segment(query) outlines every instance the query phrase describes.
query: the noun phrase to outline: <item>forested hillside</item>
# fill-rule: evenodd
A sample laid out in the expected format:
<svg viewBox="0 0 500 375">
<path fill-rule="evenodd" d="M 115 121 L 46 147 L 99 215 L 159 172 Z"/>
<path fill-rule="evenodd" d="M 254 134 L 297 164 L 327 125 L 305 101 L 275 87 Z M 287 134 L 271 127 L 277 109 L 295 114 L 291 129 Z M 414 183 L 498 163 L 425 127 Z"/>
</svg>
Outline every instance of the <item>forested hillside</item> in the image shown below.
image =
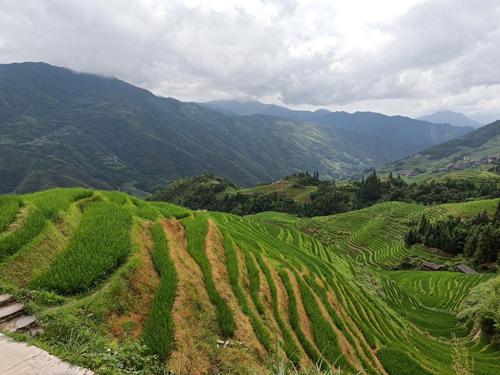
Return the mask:
<svg viewBox="0 0 500 375">
<path fill-rule="evenodd" d="M 262 182 L 275 180 L 284 175 L 303 170 L 318 170 L 323 177 L 340 178 L 399 158 L 462 133 L 463 129 L 434 127 L 445 131 L 419 130 L 418 126 L 412 126 L 410 135 L 394 141 L 385 132 L 375 136 L 373 132 L 355 132 L 349 127 L 325 126 L 262 115 L 232 116 L 192 103 L 184 103 L 174 99 L 158 97 L 147 91 L 113 78 L 79 73 L 41 63 L 22 63 L 0 65 L 0 192 L 27 192 L 55 186 L 83 186 L 107 189 L 122 189 L 133 193 L 150 192 L 159 185 L 177 178 L 211 172 L 230 179 L 241 185 L 252 185 Z M 403 133 L 408 126 L 391 117 L 390 133 L 400 129 Z"/>
<path fill-rule="evenodd" d="M 241 116 L 256 114 L 261 114 L 274 116 L 302 122 L 315 123 L 329 128 L 346 130 L 359 136 L 371 136 L 377 142 L 380 152 L 390 144 L 391 155 L 401 159 L 403 154 L 412 154 L 434 145 L 438 144 L 467 133 L 473 129 L 469 127 L 460 128 L 445 124 L 438 124 L 417 120 L 402 116 L 389 116 L 373 112 L 357 112 L 353 113 L 341 112 L 334 112 L 326 110 L 306 111 L 293 110 L 283 107 L 255 102 L 243 102 L 227 100 L 229 101 L 216 101 L 204 103 L 205 106 L 227 113 L 237 114 Z"/>
<path fill-rule="evenodd" d="M 483 170 L 500 171 L 500 121 L 496 121 L 471 132 L 465 135 L 433 147 L 399 161 L 390 164 L 387 169 L 399 173 L 412 176 L 423 175 L 427 175 L 452 171 L 457 171 L 475 169 Z"/>
</svg>

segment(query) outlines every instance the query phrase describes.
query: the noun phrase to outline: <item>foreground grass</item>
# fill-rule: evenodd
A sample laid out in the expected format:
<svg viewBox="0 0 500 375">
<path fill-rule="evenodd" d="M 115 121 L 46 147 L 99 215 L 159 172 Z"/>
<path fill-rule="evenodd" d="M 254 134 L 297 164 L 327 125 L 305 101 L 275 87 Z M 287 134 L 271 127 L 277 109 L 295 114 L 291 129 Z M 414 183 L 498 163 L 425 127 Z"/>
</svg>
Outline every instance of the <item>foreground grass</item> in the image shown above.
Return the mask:
<svg viewBox="0 0 500 375">
<path fill-rule="evenodd" d="M 0 196 L 0 233 L 6 230 L 9 225 L 13 222 L 15 218 L 17 213 L 21 206 L 21 201 L 17 198 L 13 196 Z"/>
<path fill-rule="evenodd" d="M 222 337 L 233 337 L 235 330 L 235 323 L 233 313 L 228 305 L 220 295 L 217 290 L 212 275 L 211 267 L 205 252 L 205 238 L 207 233 L 208 227 L 207 219 L 203 217 L 197 218 L 188 218 L 183 221 L 188 241 L 188 251 L 201 268 L 206 289 L 210 299 L 216 308 L 217 317 Z"/>
<path fill-rule="evenodd" d="M 174 326 L 172 314 L 172 310 L 174 303 L 178 280 L 175 268 L 169 254 L 168 242 L 164 231 L 160 223 L 155 223 L 152 228 L 152 237 L 154 244 L 152 253 L 153 263 L 160 277 L 160 285 L 150 308 L 143 332 L 143 341 L 153 354 L 162 360 L 170 353 L 173 348 L 174 340 Z"/>
<path fill-rule="evenodd" d="M 46 219 L 42 211 L 33 207 L 28 214 L 28 215 L 20 227 L 8 233 L 0 239 L 0 261 L 9 256 L 14 254 L 40 234 L 44 229 L 46 225 Z"/>
<path fill-rule="evenodd" d="M 51 268 L 34 281 L 32 287 L 55 291 L 61 294 L 73 294 L 89 290 L 108 275 L 125 260 L 130 251 L 130 237 L 131 215 L 126 209 L 113 203 L 105 202 L 96 202 L 86 207 L 80 226 L 70 241 L 68 248 L 57 256 Z"/>
</svg>

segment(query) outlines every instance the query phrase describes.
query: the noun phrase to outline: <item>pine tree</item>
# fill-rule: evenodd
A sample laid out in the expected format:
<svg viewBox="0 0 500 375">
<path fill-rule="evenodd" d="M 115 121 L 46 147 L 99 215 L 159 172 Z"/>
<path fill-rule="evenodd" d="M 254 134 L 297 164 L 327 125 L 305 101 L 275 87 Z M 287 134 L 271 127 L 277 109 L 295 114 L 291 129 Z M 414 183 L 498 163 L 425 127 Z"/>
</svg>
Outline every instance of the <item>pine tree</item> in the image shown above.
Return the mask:
<svg viewBox="0 0 500 375">
<path fill-rule="evenodd" d="M 493 224 L 499 226 L 500 224 L 500 200 L 497 205 L 497 207 L 494 216 L 493 220 Z"/>
<path fill-rule="evenodd" d="M 470 257 L 474 255 L 476 251 L 477 244 L 479 235 L 478 236 L 478 231 L 479 230 L 475 229 L 468 236 L 464 246 L 464 255 Z"/>
<path fill-rule="evenodd" d="M 494 233 L 491 226 L 487 225 L 481 232 L 478 239 L 476 250 L 474 257 L 477 264 L 482 264 L 491 262 L 495 260 L 497 256 L 496 246 L 495 242 Z"/>
</svg>

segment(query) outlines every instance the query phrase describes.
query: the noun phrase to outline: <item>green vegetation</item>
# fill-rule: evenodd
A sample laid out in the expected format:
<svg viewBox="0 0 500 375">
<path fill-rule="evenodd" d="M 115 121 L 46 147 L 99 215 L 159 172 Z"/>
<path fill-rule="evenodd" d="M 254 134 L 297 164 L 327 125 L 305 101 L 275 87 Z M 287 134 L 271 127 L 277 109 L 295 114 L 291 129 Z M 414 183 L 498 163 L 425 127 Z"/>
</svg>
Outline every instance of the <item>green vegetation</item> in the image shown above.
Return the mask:
<svg viewBox="0 0 500 375">
<path fill-rule="evenodd" d="M 500 161 L 498 158 L 500 151 L 500 121 L 496 121 L 464 135 L 425 150 L 417 154 L 391 164 L 387 167 L 391 170 L 395 172 L 413 175 L 431 176 L 437 174 L 457 170 L 461 171 L 473 169 L 480 171 L 485 171 L 490 170 L 494 172 L 500 171 L 499 167 Z"/>
<path fill-rule="evenodd" d="M 323 126 L 311 121 L 304 123 L 268 116 L 230 116 L 194 103 L 181 102 L 175 99 L 158 97 L 149 92 L 116 79 L 87 74 L 77 74 L 73 71 L 41 63 L 20 63 L 0 65 L 0 111 L 6 115 L 0 118 L 0 193 L 22 193 L 62 186 L 90 186 L 101 189 L 119 189 L 141 196 L 172 180 L 209 171 L 224 171 L 225 177 L 247 186 L 277 179 L 285 175 L 317 166 L 321 175 L 328 178 L 340 178 L 412 154 L 430 146 L 465 133 L 464 129 L 419 122 L 408 118 L 389 117 L 376 114 L 345 114 L 351 119 L 346 126 L 352 130 L 368 121 L 373 125 L 356 132 L 333 126 Z M 384 133 L 375 137 L 365 132 L 371 128 Z M 357 116 L 366 117 L 360 122 Z M 333 121 L 337 125 L 345 121 Z"/>
<path fill-rule="evenodd" d="M 130 235 L 131 215 L 126 209 L 113 203 L 103 202 L 96 202 L 86 208 L 80 226 L 71 240 L 68 248 L 58 256 L 50 269 L 33 282 L 33 286 L 66 294 L 73 294 L 87 290 L 93 287 L 116 269 L 126 258 L 129 254 L 130 248 Z"/>
<path fill-rule="evenodd" d="M 383 362 L 387 371 L 391 375 L 428 375 L 430 372 L 425 371 L 422 367 L 403 351 L 401 350 L 389 348 L 383 348 L 379 351 L 378 355 Z"/>
<path fill-rule="evenodd" d="M 434 221 L 430 221 L 424 214 L 417 223 L 415 220 L 410 223 L 410 228 L 405 237 L 405 240 L 408 245 L 412 245 L 416 243 L 422 243 L 427 246 L 441 249 L 451 254 L 462 254 L 468 257 L 472 257 L 476 265 L 482 266 L 498 262 L 500 251 L 500 201 L 491 220 L 486 210 L 475 216 L 466 220 L 456 217 L 451 216 L 445 219 L 441 219 Z"/>
<path fill-rule="evenodd" d="M 395 178 L 390 172 L 386 178 L 379 178 L 374 170 L 364 179 L 339 182 L 329 181 L 321 181 L 316 173 L 312 176 L 306 172 L 288 176 L 277 182 L 267 185 L 260 185 L 253 188 L 240 189 L 235 185 L 224 179 L 210 175 L 206 175 L 174 181 L 159 190 L 152 196 L 152 200 L 168 201 L 195 209 L 204 209 L 214 211 L 228 212 L 240 215 L 247 215 L 270 211 L 284 212 L 305 217 L 323 216 L 365 208 L 377 203 L 389 201 L 413 202 L 428 205 L 500 197 L 500 177 L 474 179 L 451 177 L 408 183 L 400 176 Z"/>
<path fill-rule="evenodd" d="M 239 276 L 238 259 L 234 243 L 227 233 L 224 236 L 224 246 L 226 258 L 226 265 L 230 281 L 231 287 L 240 307 L 241 307 L 243 313 L 248 316 L 252 325 L 255 334 L 265 349 L 269 351 L 272 349 L 269 333 L 265 326 L 252 310 L 249 305 L 248 301 L 243 290 L 239 284 Z"/>
<path fill-rule="evenodd" d="M 296 298 L 288 273 L 285 271 L 281 271 L 279 274 L 287 293 L 288 299 L 288 304 L 289 320 L 292 327 L 298 339 L 306 353 L 309 357 L 314 363 L 323 364 L 321 356 L 313 345 L 305 336 L 300 326 L 299 317 L 297 309 L 297 302 Z"/>
<path fill-rule="evenodd" d="M 19 228 L 15 229 L 11 232 L 6 233 L 4 236 L 0 237 L 0 261 L 7 257 L 14 254 L 27 244 L 42 232 L 46 224 L 46 219 L 42 212 L 38 209 L 31 209 L 26 218 Z"/>
<path fill-rule="evenodd" d="M 480 325 L 487 334 L 494 336 L 493 340 L 500 343 L 500 312 L 498 296 L 500 295 L 500 276 L 497 275 L 485 283 L 477 285 L 462 302 L 459 310 L 459 317 L 472 320 L 480 324 Z"/>
<path fill-rule="evenodd" d="M 188 240 L 188 250 L 191 255 L 199 265 L 203 273 L 204 282 L 210 299 L 217 309 L 217 317 L 220 329 L 220 332 L 223 337 L 233 337 L 235 329 L 235 323 L 232 311 L 228 305 L 220 295 L 217 290 L 212 275 L 211 267 L 205 252 L 205 239 L 208 227 L 208 223 L 206 218 L 202 216 L 201 217 L 189 218 L 184 220 L 184 224 Z"/>
<path fill-rule="evenodd" d="M 52 212 L 41 216 L 50 230 L 62 233 L 55 249 L 46 249 L 46 231 L 36 235 L 13 256 L 2 259 L 2 292 L 12 293 L 36 315 L 44 332 L 37 336 L 16 335 L 65 359 L 104 374 L 149 373 L 161 374 L 170 369 L 180 372 L 221 372 L 231 374 L 274 371 L 273 364 L 280 363 L 280 373 L 295 374 L 291 364 L 307 375 L 314 364 L 325 373 L 334 373 L 339 366 L 342 373 L 454 375 L 455 368 L 473 366 L 473 374 L 490 375 L 498 373 L 500 356 L 497 345 L 498 313 L 498 276 L 491 273 L 465 274 L 447 271 L 428 272 L 400 268 L 409 257 L 418 265 L 420 261 L 431 260 L 450 269 L 464 258 L 447 256 L 421 245 L 405 245 L 408 223 L 424 216 L 433 224 L 452 215 L 475 221 L 486 208 L 489 222 L 494 217 L 498 199 L 426 206 L 413 203 L 383 202 L 362 209 L 325 217 L 299 218 L 284 213 L 266 212 L 244 217 L 220 212 L 194 212 L 168 203 L 145 201 L 121 193 L 94 191 L 81 195 L 70 189 L 42 192 L 46 195 L 63 193 L 61 200 L 53 198 L 53 208 L 37 195 L 17 196 L 21 208 L 14 221 L 1 236 L 2 240 L 24 227 L 30 212 Z M 17 281 L 29 267 L 37 267 L 34 256 L 39 251 L 52 253 L 43 264 L 43 272 L 31 278 L 21 287 Z M 217 229 L 222 236 L 223 249 L 219 247 Z"/>
<path fill-rule="evenodd" d="M 168 242 L 161 224 L 153 224 L 152 231 L 152 236 L 154 244 L 152 255 L 153 262 L 156 269 L 161 278 L 160 285 L 150 308 L 144 329 L 143 340 L 147 347 L 162 360 L 172 351 L 174 339 L 174 324 L 172 314 L 172 310 L 175 298 L 177 283 L 177 274 L 173 263 L 169 255 Z"/>
<path fill-rule="evenodd" d="M 0 233 L 7 229 L 8 226 L 13 222 L 20 207 L 21 201 L 14 196 L 0 196 Z"/>
</svg>

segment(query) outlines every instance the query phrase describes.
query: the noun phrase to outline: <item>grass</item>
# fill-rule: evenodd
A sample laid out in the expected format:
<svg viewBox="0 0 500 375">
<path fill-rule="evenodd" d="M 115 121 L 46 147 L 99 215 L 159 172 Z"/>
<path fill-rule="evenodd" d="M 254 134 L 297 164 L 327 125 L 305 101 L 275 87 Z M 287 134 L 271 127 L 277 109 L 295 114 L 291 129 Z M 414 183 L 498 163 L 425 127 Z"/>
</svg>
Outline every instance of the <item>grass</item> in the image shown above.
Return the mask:
<svg viewBox="0 0 500 375">
<path fill-rule="evenodd" d="M 173 350 L 174 344 L 174 325 L 172 313 L 172 309 L 174 304 L 178 278 L 174 265 L 169 255 L 168 242 L 164 231 L 161 224 L 157 223 L 152 226 L 152 237 L 154 245 L 152 252 L 153 263 L 160 277 L 160 284 L 150 308 L 143 332 L 143 341 L 151 351 L 155 355 L 162 360 Z"/>
<path fill-rule="evenodd" d="M 48 190 L 35 193 L 24 196 L 24 201 L 31 203 L 39 209 L 47 220 L 55 220 L 59 218 L 62 213 L 66 211 L 71 203 L 75 201 L 90 197 L 94 194 L 91 190 L 79 188 L 61 188 L 57 189 Z"/>
<path fill-rule="evenodd" d="M 36 208 L 31 208 L 26 218 L 19 228 L 7 233 L 6 235 L 0 238 L 0 261 L 4 260 L 7 257 L 14 254 L 27 244 L 36 238 L 44 229 L 46 225 L 46 218 L 42 211 Z"/>
<path fill-rule="evenodd" d="M 459 305 L 470 289 L 488 278 L 485 274 L 467 275 L 451 272 L 393 271 L 389 268 L 410 254 L 426 260 L 428 250 L 406 247 L 403 242 L 407 221 L 426 212 L 431 218 L 452 214 L 467 216 L 495 206 L 497 201 L 479 201 L 428 207 L 411 204 L 388 202 L 362 210 L 326 217 L 303 219 L 280 213 L 263 213 L 246 217 L 210 212 L 195 212 L 172 205 L 145 201 L 117 192 L 94 192 L 83 189 L 57 189 L 50 191 L 15 197 L 24 205 L 7 232 L 0 234 L 0 249 L 10 236 L 20 236 L 2 263 L 2 289 L 15 294 L 40 318 L 46 332 L 42 336 L 28 339 L 66 359 L 105 374 L 147 373 L 145 362 L 154 358 L 171 361 L 189 357 L 189 353 L 179 353 L 173 338 L 190 332 L 176 332 L 172 317 L 176 290 L 183 290 L 169 255 L 168 240 L 160 224 L 153 224 L 151 256 L 160 280 L 149 308 L 136 323 L 138 336 L 132 334 L 113 336 L 113 327 L 122 327 L 137 310 L 133 289 L 143 263 L 138 228 L 145 228 L 144 221 L 158 222 L 162 217 L 183 218 L 188 252 L 201 269 L 203 278 L 200 288 L 205 288 L 216 313 L 217 325 L 210 319 L 199 324 L 210 324 L 209 332 L 199 344 L 206 349 L 206 371 L 242 368 L 253 371 L 252 360 L 259 372 L 262 366 L 270 366 L 277 357 L 294 365 L 271 370 L 292 374 L 334 374 L 339 366 L 342 373 L 357 373 L 353 368 L 363 367 L 362 373 L 379 374 L 381 365 L 388 374 L 418 374 L 453 375 L 454 346 L 450 337 L 453 333 L 474 364 L 474 374 L 493 375 L 499 372 L 500 352 L 486 337 L 474 339 L 469 326 L 455 318 Z M 215 221 L 223 237 L 225 267 L 232 292 L 223 295 L 206 252 L 208 220 Z M 215 348 L 216 334 L 225 338 L 235 337 L 227 348 Z M 43 262 L 36 261 L 52 244 L 57 246 Z M 40 219 L 41 231 L 28 220 L 36 213 Z M 40 293 L 50 294 L 57 303 L 42 301 Z M 134 248 L 130 249 L 130 226 L 133 221 Z M 242 316 L 237 309 L 248 317 L 251 327 L 238 320 Z M 343 347 L 353 348 L 348 357 L 341 354 Z M 27 288 L 21 288 L 15 281 L 26 280 Z M 58 232 L 60 236 L 51 241 L 43 241 Z M 259 293 L 264 286 L 269 287 L 269 293 Z M 44 272 L 30 272 L 40 265 Z"/>
<path fill-rule="evenodd" d="M 329 363 L 339 365 L 343 368 L 350 368 L 350 364 L 345 358 L 339 346 L 337 337 L 330 324 L 323 315 L 317 303 L 315 295 L 311 291 L 299 275 L 295 274 L 300 290 L 305 311 L 308 316 L 311 323 L 312 334 L 318 348 Z"/>
<path fill-rule="evenodd" d="M 288 305 L 289 319 L 290 323 L 302 346 L 309 358 L 315 363 L 323 363 L 321 356 L 313 345 L 305 336 L 305 335 L 300 327 L 299 317 L 297 307 L 297 302 L 295 294 L 289 277 L 287 271 L 281 270 L 279 274 L 287 293 L 288 297 Z"/>
<path fill-rule="evenodd" d="M 391 348 L 382 348 L 377 354 L 383 363 L 389 375 L 429 375 L 430 373 L 422 368 L 415 360 L 408 356 L 406 352 L 397 349 Z"/>
<path fill-rule="evenodd" d="M 224 247 L 226 259 L 226 266 L 232 290 L 243 313 L 248 316 L 255 334 L 258 339 L 267 351 L 272 351 L 272 346 L 268 331 L 258 317 L 257 317 L 249 306 L 248 301 L 243 290 L 239 284 L 239 271 L 237 254 L 232 240 L 227 233 L 223 232 L 224 242 Z"/>
<path fill-rule="evenodd" d="M 13 196 L 0 196 L 0 233 L 6 230 L 8 227 L 14 220 L 21 206 L 21 201 L 17 197 Z"/>
<path fill-rule="evenodd" d="M 131 216 L 126 209 L 110 202 L 96 202 L 86 208 L 80 225 L 71 240 L 67 249 L 58 255 L 50 269 L 33 282 L 33 287 L 55 291 L 62 294 L 73 294 L 89 290 L 105 278 L 126 259 L 130 251 L 130 238 Z"/>
<path fill-rule="evenodd" d="M 205 286 L 209 297 L 212 303 L 216 308 L 216 313 L 221 335 L 224 337 L 233 337 L 235 330 L 235 323 L 233 313 L 228 305 L 220 295 L 217 290 L 212 275 L 211 267 L 205 252 L 205 239 L 208 228 L 207 218 L 201 217 L 189 218 L 183 221 L 188 241 L 188 250 L 190 254 L 200 267 L 202 271 Z"/>
<path fill-rule="evenodd" d="M 248 274 L 250 294 L 256 308 L 260 315 L 265 315 L 265 310 L 264 306 L 261 301 L 259 296 L 260 292 L 260 277 L 258 269 L 252 254 L 248 251 L 244 251 L 245 262 Z"/>
<path fill-rule="evenodd" d="M 283 339 L 283 348 L 287 357 L 294 366 L 296 366 L 300 363 L 301 355 L 300 351 L 295 339 L 285 323 L 279 312 L 277 291 L 275 283 L 268 266 L 265 263 L 259 252 L 255 253 L 257 261 L 265 276 L 271 292 L 272 300 L 272 307 L 273 315 L 280 329 Z"/>
</svg>

